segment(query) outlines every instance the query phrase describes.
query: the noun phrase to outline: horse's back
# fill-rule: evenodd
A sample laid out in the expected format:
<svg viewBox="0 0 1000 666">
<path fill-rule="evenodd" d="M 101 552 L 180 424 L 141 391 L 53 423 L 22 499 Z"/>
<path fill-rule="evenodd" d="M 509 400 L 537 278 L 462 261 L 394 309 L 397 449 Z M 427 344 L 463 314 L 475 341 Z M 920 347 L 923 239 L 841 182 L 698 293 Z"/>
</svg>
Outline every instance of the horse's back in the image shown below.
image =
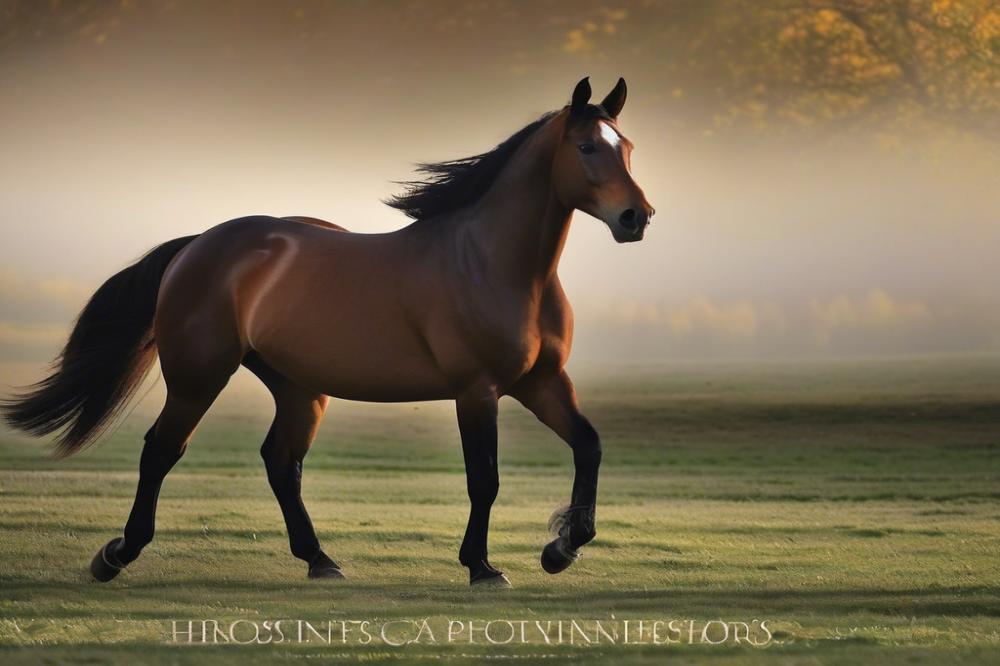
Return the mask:
<svg viewBox="0 0 1000 666">
<path fill-rule="evenodd" d="M 308 224 L 332 230 L 347 232 L 347 229 L 339 225 L 323 220 L 306 216 L 287 216 L 280 219 Z"/>
</svg>

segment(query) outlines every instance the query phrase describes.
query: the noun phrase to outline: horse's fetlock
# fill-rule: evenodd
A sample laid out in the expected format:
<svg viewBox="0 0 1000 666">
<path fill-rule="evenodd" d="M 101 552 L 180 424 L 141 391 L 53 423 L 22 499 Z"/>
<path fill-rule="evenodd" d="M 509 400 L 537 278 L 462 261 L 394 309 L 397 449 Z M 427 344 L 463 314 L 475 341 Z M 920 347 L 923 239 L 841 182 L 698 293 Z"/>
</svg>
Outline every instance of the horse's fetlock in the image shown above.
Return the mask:
<svg viewBox="0 0 1000 666">
<path fill-rule="evenodd" d="M 593 540 L 596 536 L 595 514 L 594 507 L 575 509 L 570 518 L 570 524 L 569 537 L 571 546 L 575 549 L 580 547 Z"/>
<path fill-rule="evenodd" d="M 316 557 L 322 552 L 318 545 L 314 543 L 302 543 L 304 544 L 292 543 L 290 549 L 294 557 L 305 561 L 311 564 Z"/>
<path fill-rule="evenodd" d="M 593 540 L 596 536 L 596 530 L 593 525 L 588 526 L 576 527 L 571 528 L 570 535 L 570 544 L 573 549 L 577 549 Z"/>
</svg>

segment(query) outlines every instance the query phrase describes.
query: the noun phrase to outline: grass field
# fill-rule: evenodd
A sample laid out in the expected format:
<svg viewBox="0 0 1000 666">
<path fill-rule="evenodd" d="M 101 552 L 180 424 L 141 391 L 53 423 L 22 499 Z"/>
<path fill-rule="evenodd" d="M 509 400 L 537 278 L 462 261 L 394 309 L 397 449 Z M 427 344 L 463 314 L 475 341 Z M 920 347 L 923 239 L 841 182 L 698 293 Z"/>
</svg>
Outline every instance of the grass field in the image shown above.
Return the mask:
<svg viewBox="0 0 1000 666">
<path fill-rule="evenodd" d="M 284 529 L 256 452 L 271 416 L 260 392 L 236 391 L 212 410 L 161 493 L 157 538 L 125 574 L 106 586 L 90 582 L 85 568 L 96 549 L 119 532 L 132 502 L 140 442 L 158 402 L 155 391 L 100 447 L 66 462 L 48 460 L 42 446 L 4 431 L 0 439 L 0 659 L 4 663 L 180 663 L 314 660 L 392 662 L 495 659 L 499 661 L 701 663 L 996 663 L 1000 658 L 1000 358 L 979 357 L 818 363 L 637 365 L 595 368 L 575 373 L 584 410 L 602 434 L 605 451 L 598 512 L 598 537 L 574 568 L 550 577 L 537 564 L 550 511 L 567 500 L 573 472 L 569 450 L 512 400 L 501 404 L 501 493 L 493 513 L 491 560 L 508 573 L 515 587 L 506 591 L 471 590 L 456 557 L 467 513 L 461 454 L 451 404 L 369 406 L 334 402 L 306 464 L 305 497 L 327 551 L 343 565 L 348 582 L 309 582 L 303 565 L 288 553 Z M 462 634 L 447 642 L 448 621 L 601 621 L 621 629 L 623 620 L 766 621 L 774 638 L 766 648 L 728 640 L 722 645 L 633 643 L 547 644 L 536 636 L 500 646 Z M 171 642 L 172 619 L 228 622 L 288 619 L 323 622 L 427 620 L 437 641 L 400 646 L 317 641 L 256 645 L 178 645 Z M 416 625 L 394 624 L 393 641 L 414 637 Z"/>
</svg>

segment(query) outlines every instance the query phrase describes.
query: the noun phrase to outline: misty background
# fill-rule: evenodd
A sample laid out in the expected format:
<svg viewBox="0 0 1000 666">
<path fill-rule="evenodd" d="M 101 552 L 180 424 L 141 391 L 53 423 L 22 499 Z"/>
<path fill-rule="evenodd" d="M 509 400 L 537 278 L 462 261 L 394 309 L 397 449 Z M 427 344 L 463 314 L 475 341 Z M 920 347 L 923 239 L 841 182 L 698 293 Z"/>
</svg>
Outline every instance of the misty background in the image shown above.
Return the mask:
<svg viewBox="0 0 1000 666">
<path fill-rule="evenodd" d="M 644 242 L 621 247 L 599 221 L 577 212 L 559 271 L 578 320 L 573 361 L 765 358 L 996 352 L 1000 347 L 1000 9 L 997 2 L 968 0 L 680 1 L 609 2 L 415 1 L 376 2 L 139 0 L 114 2 L 22 2 L 0 0 L 0 359 L 11 381 L 36 377 L 60 346 L 79 308 L 102 281 L 158 243 L 247 214 L 313 215 L 364 233 L 392 230 L 408 221 L 381 203 L 411 177 L 413 163 L 456 158 L 487 150 L 545 111 L 562 107 L 578 79 L 589 74 L 598 99 L 623 75 L 630 87 L 619 127 L 636 144 L 632 172 L 658 212 Z"/>
</svg>

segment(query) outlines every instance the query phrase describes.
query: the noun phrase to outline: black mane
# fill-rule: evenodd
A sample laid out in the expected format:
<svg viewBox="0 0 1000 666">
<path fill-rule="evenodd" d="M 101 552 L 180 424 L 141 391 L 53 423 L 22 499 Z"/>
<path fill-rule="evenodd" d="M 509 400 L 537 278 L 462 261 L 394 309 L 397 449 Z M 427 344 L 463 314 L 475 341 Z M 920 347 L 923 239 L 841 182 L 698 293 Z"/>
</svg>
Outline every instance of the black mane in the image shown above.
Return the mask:
<svg viewBox="0 0 1000 666">
<path fill-rule="evenodd" d="M 503 167 L 518 148 L 537 130 L 559 112 L 548 112 L 520 130 L 491 150 L 474 156 L 435 163 L 423 163 L 418 165 L 417 172 L 426 176 L 423 180 L 403 182 L 407 191 L 384 202 L 388 205 L 399 210 L 409 217 L 420 220 L 456 210 L 472 203 L 480 198 L 492 184 Z"/>
</svg>

